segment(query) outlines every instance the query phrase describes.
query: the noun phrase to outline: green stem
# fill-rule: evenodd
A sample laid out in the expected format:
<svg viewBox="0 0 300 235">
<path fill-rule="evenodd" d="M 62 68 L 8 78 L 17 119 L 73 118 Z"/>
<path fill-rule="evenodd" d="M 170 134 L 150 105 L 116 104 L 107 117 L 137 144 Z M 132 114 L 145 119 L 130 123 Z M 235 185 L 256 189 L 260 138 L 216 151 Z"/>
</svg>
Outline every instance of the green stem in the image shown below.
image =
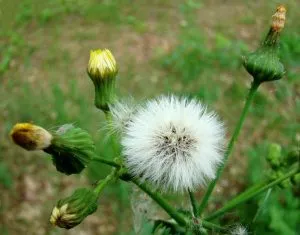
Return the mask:
<svg viewBox="0 0 300 235">
<path fill-rule="evenodd" d="M 91 160 L 93 161 L 100 162 L 113 167 L 120 168 L 121 166 L 117 163 L 113 161 L 105 159 L 106 158 L 102 158 L 97 156 L 98 157 L 95 157 Z"/>
<path fill-rule="evenodd" d="M 196 217 L 197 219 L 198 215 L 198 208 L 197 203 L 195 197 L 195 196 L 189 189 L 188 191 L 189 195 L 191 204 L 192 205 L 193 213 L 194 217 Z"/>
<path fill-rule="evenodd" d="M 218 210 L 206 218 L 204 219 L 208 220 L 211 220 L 216 218 L 222 215 L 226 212 L 230 210 L 240 204 L 243 203 L 259 194 L 271 188 L 285 180 L 296 174 L 300 171 L 298 167 L 290 171 L 278 179 L 264 184 L 263 185 L 255 186 L 247 190 L 236 197 L 230 201 L 222 208 Z"/>
<path fill-rule="evenodd" d="M 183 215 L 175 210 L 175 208 L 168 203 L 161 195 L 156 192 L 152 191 L 149 186 L 148 187 L 145 183 L 141 183 L 136 180 L 137 179 L 132 179 L 132 182 L 135 184 L 146 193 L 163 208 L 179 225 L 187 226 L 188 222 L 184 215 Z"/>
<path fill-rule="evenodd" d="M 94 191 L 98 196 L 106 186 L 110 183 L 117 179 L 117 177 L 118 177 L 116 173 L 117 171 L 115 169 L 108 175 L 107 175 L 105 179 L 99 181 L 99 182 L 96 186 L 94 190 Z"/>
<path fill-rule="evenodd" d="M 216 224 L 206 221 L 202 220 L 201 223 L 202 221 L 202 226 L 205 228 L 213 230 L 222 231 L 220 232 L 225 232 L 228 230 Z"/>
<path fill-rule="evenodd" d="M 132 182 L 138 186 L 141 189 L 148 195 L 164 209 L 179 225 L 186 226 L 188 225 L 188 219 L 182 214 L 176 211 L 173 206 L 172 206 L 158 193 L 151 190 L 150 187 L 143 183 L 138 182 L 136 179 L 132 179 Z M 225 231 L 225 229 L 220 226 L 210 222 L 202 220 L 202 224 L 204 228 L 221 231 Z"/>
<path fill-rule="evenodd" d="M 205 194 L 199 207 L 199 215 L 201 215 L 203 211 L 206 207 L 209 199 L 215 187 L 218 180 L 221 176 L 223 172 L 224 168 L 233 149 L 236 141 L 238 137 L 243 124 L 249 110 L 250 105 L 258 88 L 260 84 L 253 81 L 247 97 L 246 100 L 243 110 L 236 127 L 230 141 L 228 145 L 227 150 L 225 153 L 224 160 L 223 164 L 218 168 L 216 177 L 210 184 Z"/>
</svg>

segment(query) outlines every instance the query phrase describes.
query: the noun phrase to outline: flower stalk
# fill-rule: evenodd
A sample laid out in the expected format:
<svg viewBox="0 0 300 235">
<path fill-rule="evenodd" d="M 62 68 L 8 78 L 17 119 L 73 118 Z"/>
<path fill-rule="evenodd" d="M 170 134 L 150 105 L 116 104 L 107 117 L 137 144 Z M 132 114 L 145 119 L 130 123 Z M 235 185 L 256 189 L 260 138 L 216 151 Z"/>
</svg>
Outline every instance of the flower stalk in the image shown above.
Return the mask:
<svg viewBox="0 0 300 235">
<path fill-rule="evenodd" d="M 194 193 L 189 190 L 188 191 L 190 200 L 193 212 L 194 217 L 195 217 L 197 218 L 199 214 L 198 213 L 198 207 L 196 199 Z"/>
<path fill-rule="evenodd" d="M 217 173 L 216 177 L 210 184 L 205 194 L 199 207 L 199 215 L 202 215 L 201 214 L 206 207 L 209 199 L 215 187 L 218 180 L 221 176 L 222 174 L 229 157 L 233 150 L 237 139 L 239 135 L 244 122 L 249 110 L 250 105 L 252 102 L 256 92 L 260 84 L 254 81 L 253 81 L 247 97 L 246 100 L 242 113 L 237 124 L 233 134 L 228 145 L 227 150 L 225 153 L 224 160 L 223 164 L 219 167 Z"/>
<path fill-rule="evenodd" d="M 299 166 L 298 166 L 285 174 L 281 177 L 276 180 L 274 180 L 270 182 L 260 183 L 250 188 L 239 195 L 230 201 L 223 207 L 205 218 L 205 220 L 212 220 L 223 215 L 225 213 L 238 205 L 247 201 L 261 193 L 279 184 L 283 181 L 295 175 L 300 172 L 300 170 Z"/>
<path fill-rule="evenodd" d="M 107 185 L 118 179 L 118 173 L 117 175 L 118 171 L 115 169 L 113 169 L 111 173 L 108 175 L 107 175 L 105 179 L 99 181 L 95 188 L 94 187 L 94 192 L 99 196 L 100 194 Z"/>
<path fill-rule="evenodd" d="M 109 160 L 108 160 L 105 158 L 100 157 L 96 156 L 92 158 L 92 161 L 97 162 L 98 162 L 114 167 L 119 168 L 121 167 L 120 164 L 117 163 L 113 161 Z"/>
<path fill-rule="evenodd" d="M 175 220 L 178 224 L 184 226 L 188 224 L 188 221 L 186 217 L 185 219 L 185 216 L 175 210 L 175 208 L 168 203 L 161 195 L 156 192 L 153 191 L 149 186 L 144 183 L 140 183 L 138 180 L 134 179 L 132 179 L 132 182 L 136 185 L 146 193 L 156 202 Z"/>
</svg>

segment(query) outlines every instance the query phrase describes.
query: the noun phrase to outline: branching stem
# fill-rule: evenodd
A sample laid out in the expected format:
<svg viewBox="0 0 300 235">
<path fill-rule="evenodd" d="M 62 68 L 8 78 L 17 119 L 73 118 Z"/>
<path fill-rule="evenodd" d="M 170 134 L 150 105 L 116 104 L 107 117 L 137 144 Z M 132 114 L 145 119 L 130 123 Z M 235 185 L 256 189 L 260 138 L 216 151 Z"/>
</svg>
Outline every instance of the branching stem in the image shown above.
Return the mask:
<svg viewBox="0 0 300 235">
<path fill-rule="evenodd" d="M 199 215 L 201 215 L 203 211 L 206 207 L 209 199 L 215 187 L 217 182 L 221 176 L 230 155 L 233 150 L 236 141 L 238 137 L 243 124 L 249 110 L 250 105 L 258 88 L 260 84 L 255 82 L 252 82 L 251 87 L 248 94 L 242 113 L 237 124 L 233 134 L 227 148 L 227 151 L 225 152 L 224 161 L 223 163 L 218 169 L 216 177 L 210 184 L 205 194 L 199 207 Z"/>
</svg>

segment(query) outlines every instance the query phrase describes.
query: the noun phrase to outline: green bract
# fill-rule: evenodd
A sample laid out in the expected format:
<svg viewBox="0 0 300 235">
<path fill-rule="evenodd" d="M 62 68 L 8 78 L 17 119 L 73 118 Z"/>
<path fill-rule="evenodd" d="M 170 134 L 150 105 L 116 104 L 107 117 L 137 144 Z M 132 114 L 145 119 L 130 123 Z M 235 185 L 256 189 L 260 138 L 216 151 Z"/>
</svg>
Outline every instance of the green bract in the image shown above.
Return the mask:
<svg viewBox="0 0 300 235">
<path fill-rule="evenodd" d="M 74 227 L 81 223 L 87 216 L 93 213 L 97 210 L 97 194 L 93 191 L 85 188 L 81 188 L 76 190 L 71 196 L 64 199 L 59 200 L 52 212 L 50 220 L 51 223 L 59 227 L 69 229 Z"/>
<path fill-rule="evenodd" d="M 249 73 L 253 76 L 254 80 L 260 83 L 268 81 L 272 81 L 281 79 L 285 73 L 284 65 L 280 62 L 276 51 L 275 51 L 271 48 L 261 48 L 256 51 L 257 52 L 251 53 L 245 57 L 244 62 L 244 66 Z"/>
<path fill-rule="evenodd" d="M 90 135 L 85 131 L 70 124 L 66 124 L 61 127 L 55 132 L 53 133 L 53 137 L 51 145 L 46 149 L 44 151 L 52 155 L 53 164 L 55 165 L 57 170 L 67 175 L 80 173 L 87 165 L 90 162 L 94 155 L 95 148 L 94 143 Z"/>
<path fill-rule="evenodd" d="M 284 65 L 280 62 L 278 54 L 279 44 L 279 39 L 280 33 L 276 27 L 275 29 L 272 25 L 261 47 L 258 48 L 255 52 L 251 53 L 244 57 L 243 64 L 248 73 L 252 75 L 256 83 L 259 84 L 263 82 L 272 81 L 281 79 L 285 73 Z"/>
</svg>

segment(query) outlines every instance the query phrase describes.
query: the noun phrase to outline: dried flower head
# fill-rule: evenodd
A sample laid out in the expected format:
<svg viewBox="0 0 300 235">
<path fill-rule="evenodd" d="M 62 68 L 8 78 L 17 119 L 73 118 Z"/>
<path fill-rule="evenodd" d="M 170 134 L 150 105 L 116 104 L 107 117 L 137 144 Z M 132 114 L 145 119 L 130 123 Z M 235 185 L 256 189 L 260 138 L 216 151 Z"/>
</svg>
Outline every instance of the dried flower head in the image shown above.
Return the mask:
<svg viewBox="0 0 300 235">
<path fill-rule="evenodd" d="M 48 131 L 41 127 L 28 123 L 17 123 L 13 128 L 10 134 L 12 138 L 13 141 L 18 145 L 27 150 L 42 150 L 50 146 L 53 137 L 52 136 Z"/>
<path fill-rule="evenodd" d="M 286 9 L 283 5 L 279 5 L 281 6 L 278 6 L 275 13 L 272 17 L 272 24 L 271 26 L 273 31 L 280 32 L 284 27 L 286 17 Z"/>
<path fill-rule="evenodd" d="M 134 176 L 139 177 L 143 180 L 147 180 L 155 186 L 164 190 L 184 191 L 189 189 L 194 190 L 199 186 L 205 185 L 207 180 L 215 179 L 216 168 L 222 161 L 223 156 L 224 130 L 223 123 L 219 121 L 216 114 L 212 112 L 207 112 L 205 107 L 196 100 L 190 100 L 173 96 L 162 96 L 160 98 L 148 101 L 144 107 L 139 109 L 126 129 L 125 134 L 121 142 L 123 146 L 123 152 L 128 169 Z"/>
</svg>

